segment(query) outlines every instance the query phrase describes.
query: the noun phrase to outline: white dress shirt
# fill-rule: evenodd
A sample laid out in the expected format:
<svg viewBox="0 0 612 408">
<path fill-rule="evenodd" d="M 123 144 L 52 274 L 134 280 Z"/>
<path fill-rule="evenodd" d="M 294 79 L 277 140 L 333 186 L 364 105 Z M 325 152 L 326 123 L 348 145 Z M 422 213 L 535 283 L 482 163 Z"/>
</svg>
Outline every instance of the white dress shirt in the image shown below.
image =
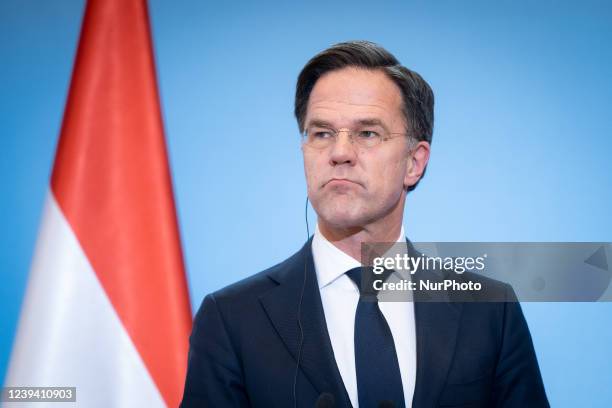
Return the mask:
<svg viewBox="0 0 612 408">
<path fill-rule="evenodd" d="M 336 247 L 322 235 L 317 224 L 312 243 L 312 253 L 326 322 L 336 363 L 353 407 L 359 408 L 354 350 L 354 320 L 359 297 L 359 290 L 356 284 L 344 273 L 362 264 Z M 379 306 L 390 328 L 393 337 L 399 365 L 406 407 L 411 407 L 416 377 L 416 340 L 413 302 L 389 302 L 379 302 Z M 405 242 L 403 225 L 397 242 Z"/>
</svg>

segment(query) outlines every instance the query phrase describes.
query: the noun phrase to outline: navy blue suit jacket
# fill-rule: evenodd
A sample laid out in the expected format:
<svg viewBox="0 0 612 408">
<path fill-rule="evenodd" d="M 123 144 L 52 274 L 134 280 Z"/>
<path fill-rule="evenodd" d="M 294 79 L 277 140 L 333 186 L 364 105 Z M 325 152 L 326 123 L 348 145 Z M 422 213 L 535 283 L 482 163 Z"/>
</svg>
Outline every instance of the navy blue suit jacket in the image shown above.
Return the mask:
<svg viewBox="0 0 612 408">
<path fill-rule="evenodd" d="M 187 374 L 182 407 L 293 407 L 296 400 L 298 407 L 313 408 L 321 393 L 332 393 L 336 407 L 351 407 L 350 401 L 336 364 L 326 325 L 311 252 L 311 239 L 295 254 L 280 264 L 207 296 L 196 315 L 190 341 Z M 417 370 L 413 407 L 549 407 L 528 328 L 520 307 L 510 286 L 496 281 L 487 280 L 488 289 L 496 292 L 509 302 L 415 302 Z M 294 398 L 294 383 L 300 340 L 298 321 L 298 306 L 303 287 L 301 322 L 304 333 Z"/>
</svg>

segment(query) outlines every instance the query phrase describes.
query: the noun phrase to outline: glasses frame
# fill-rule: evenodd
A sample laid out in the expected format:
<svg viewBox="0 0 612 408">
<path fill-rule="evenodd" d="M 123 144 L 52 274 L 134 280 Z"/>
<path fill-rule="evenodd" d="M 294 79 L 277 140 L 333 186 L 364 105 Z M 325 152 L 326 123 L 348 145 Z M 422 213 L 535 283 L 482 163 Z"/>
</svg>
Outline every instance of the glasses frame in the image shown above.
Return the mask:
<svg viewBox="0 0 612 408">
<path fill-rule="evenodd" d="M 359 140 L 357 136 L 358 132 L 368 131 L 366 130 L 358 130 L 342 128 L 337 130 L 331 127 L 321 126 L 317 126 L 317 128 L 323 129 L 332 133 L 331 139 L 334 139 L 328 145 L 319 147 L 318 147 L 308 142 L 308 129 L 304 130 L 301 135 L 302 139 L 302 145 L 310 147 L 319 150 L 323 150 L 333 145 L 337 142 L 340 133 L 347 133 L 350 141 L 352 145 L 368 149 L 378 146 L 384 142 L 392 139 L 398 136 L 405 136 L 410 139 L 409 133 L 395 132 L 388 132 L 383 129 L 384 133 L 372 131 L 372 132 L 380 134 L 378 141 L 373 145 L 367 145 L 355 140 Z"/>
</svg>

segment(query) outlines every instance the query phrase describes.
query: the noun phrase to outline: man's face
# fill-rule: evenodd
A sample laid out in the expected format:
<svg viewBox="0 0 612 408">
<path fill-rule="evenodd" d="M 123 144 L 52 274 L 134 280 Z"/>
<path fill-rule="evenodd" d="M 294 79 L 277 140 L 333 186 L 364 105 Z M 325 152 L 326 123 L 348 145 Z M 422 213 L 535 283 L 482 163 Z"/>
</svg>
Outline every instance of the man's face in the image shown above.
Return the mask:
<svg viewBox="0 0 612 408">
<path fill-rule="evenodd" d="M 348 133 L 340 131 L 333 145 L 323 149 L 317 149 L 308 145 L 303 145 L 304 164 L 308 188 L 308 196 L 320 219 L 334 228 L 347 228 L 364 227 L 399 211 L 403 212 L 406 187 L 416 182 L 411 174 L 410 145 L 406 136 L 397 135 L 371 148 L 366 148 L 351 142 Z M 305 129 L 314 123 L 324 123 L 336 130 L 350 130 L 369 129 L 373 126 L 363 126 L 368 122 L 379 122 L 382 128 L 391 133 L 406 133 L 406 125 L 402 110 L 402 97 L 399 89 L 383 72 L 349 67 L 327 73 L 317 81 L 310 95 L 305 122 Z"/>
</svg>

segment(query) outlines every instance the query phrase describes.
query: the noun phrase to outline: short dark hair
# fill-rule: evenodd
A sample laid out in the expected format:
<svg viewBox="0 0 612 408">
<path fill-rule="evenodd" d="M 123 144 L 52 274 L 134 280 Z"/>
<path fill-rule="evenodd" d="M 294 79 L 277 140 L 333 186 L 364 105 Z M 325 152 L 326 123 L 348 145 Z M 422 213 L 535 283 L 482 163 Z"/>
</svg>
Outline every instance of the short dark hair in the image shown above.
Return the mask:
<svg viewBox="0 0 612 408">
<path fill-rule="evenodd" d="M 296 88 L 294 113 L 297 120 L 300 132 L 304 132 L 304 125 L 309 97 L 314 86 L 320 77 L 329 72 L 348 67 L 354 67 L 372 70 L 379 70 L 385 73 L 400 89 L 403 101 L 403 112 L 408 127 L 407 132 L 414 140 L 432 142 L 434 114 L 434 97 L 432 89 L 424 79 L 417 73 L 401 65 L 397 59 L 392 54 L 382 47 L 374 43 L 366 41 L 351 41 L 336 44 L 313 57 L 303 68 L 298 78 Z"/>
</svg>

